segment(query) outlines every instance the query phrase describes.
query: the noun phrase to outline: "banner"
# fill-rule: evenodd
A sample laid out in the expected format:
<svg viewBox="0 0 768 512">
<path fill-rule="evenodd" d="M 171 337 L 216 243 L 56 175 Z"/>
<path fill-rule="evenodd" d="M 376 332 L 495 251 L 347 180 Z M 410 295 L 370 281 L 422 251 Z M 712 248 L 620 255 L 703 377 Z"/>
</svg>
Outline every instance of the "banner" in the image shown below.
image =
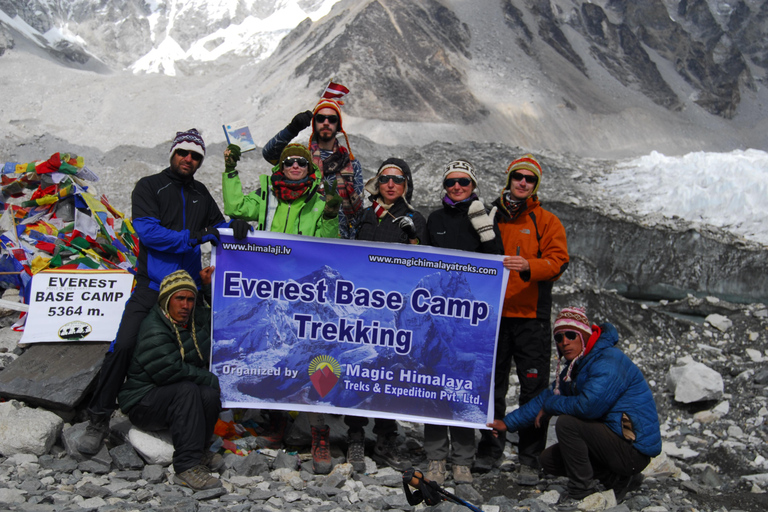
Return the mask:
<svg viewBox="0 0 768 512">
<path fill-rule="evenodd" d="M 499 317 L 508 275 L 499 256 L 392 243 L 358 242 L 258 232 L 241 241 L 235 241 L 230 230 L 222 230 L 221 242 L 213 253 L 213 314 L 211 371 L 219 377 L 223 407 L 244 407 L 332 413 L 481 428 L 493 418 L 493 378 Z"/>
<path fill-rule="evenodd" d="M 128 272 L 95 270 L 89 271 L 77 270 L 61 271 L 43 271 L 34 275 L 32 279 L 29 309 L 23 335 L 19 343 L 86 341 L 110 342 L 114 339 L 119 326 L 125 304 L 130 295 L 134 276 Z"/>
</svg>

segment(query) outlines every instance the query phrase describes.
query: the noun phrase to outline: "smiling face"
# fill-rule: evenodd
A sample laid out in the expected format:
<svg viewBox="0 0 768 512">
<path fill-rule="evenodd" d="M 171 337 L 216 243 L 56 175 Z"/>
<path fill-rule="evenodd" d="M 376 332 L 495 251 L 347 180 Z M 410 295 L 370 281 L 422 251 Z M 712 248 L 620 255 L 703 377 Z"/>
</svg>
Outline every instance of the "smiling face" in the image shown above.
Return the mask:
<svg viewBox="0 0 768 512">
<path fill-rule="evenodd" d="M 389 167 L 383 170 L 379 175 L 379 181 L 378 185 L 380 196 L 385 204 L 392 204 L 405 193 L 406 185 L 406 181 L 403 172 L 396 168 Z M 396 183 L 395 179 L 386 178 L 390 176 L 399 177 L 400 183 Z"/>
<path fill-rule="evenodd" d="M 469 198 L 475 188 L 474 184 L 465 173 L 459 172 L 451 172 L 445 177 L 444 184 L 446 195 L 454 202 L 459 202 Z M 462 185 L 459 181 L 467 183 L 466 185 Z"/>
<path fill-rule="evenodd" d="M 191 178 L 195 173 L 201 164 L 203 158 L 201 154 L 196 152 L 184 149 L 177 149 L 173 154 L 170 161 L 170 168 L 175 174 L 183 178 Z"/>
<path fill-rule="evenodd" d="M 290 156 L 283 160 L 283 170 L 286 177 L 289 180 L 297 181 L 302 179 L 308 175 L 308 161 L 302 157 Z"/>
<path fill-rule="evenodd" d="M 516 200 L 524 200 L 531 196 L 536 186 L 536 176 L 533 172 L 526 170 L 517 170 L 512 172 L 510 179 L 510 193 Z M 529 176 L 535 179 L 531 182 L 529 182 Z"/>
</svg>

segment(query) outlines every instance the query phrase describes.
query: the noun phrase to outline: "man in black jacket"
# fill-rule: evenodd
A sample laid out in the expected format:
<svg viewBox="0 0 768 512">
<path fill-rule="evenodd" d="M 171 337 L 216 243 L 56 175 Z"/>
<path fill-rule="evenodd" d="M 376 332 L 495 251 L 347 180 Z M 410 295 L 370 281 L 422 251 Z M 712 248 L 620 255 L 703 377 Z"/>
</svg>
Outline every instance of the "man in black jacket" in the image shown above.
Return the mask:
<svg viewBox="0 0 768 512">
<path fill-rule="evenodd" d="M 177 270 L 186 270 L 201 285 L 199 274 L 202 268 L 200 245 L 209 242 L 216 246 L 219 240 L 218 228 L 228 225 L 213 198 L 205 186 L 193 177 L 205 158 L 205 144 L 199 132 L 195 128 L 176 134 L 170 149 L 170 166 L 157 174 L 145 177 L 138 181 L 132 193 L 132 222 L 141 243 L 137 265 L 136 287 L 126 304 L 117 335 L 104 359 L 96 387 L 88 408 L 89 424 L 77 443 L 78 450 L 89 455 L 97 453 L 109 432 L 109 421 L 135 347 L 139 327 L 157 300 L 160 284 L 165 276 Z M 244 238 L 251 227 L 244 221 L 234 219 L 230 225 L 237 238 Z"/>
</svg>

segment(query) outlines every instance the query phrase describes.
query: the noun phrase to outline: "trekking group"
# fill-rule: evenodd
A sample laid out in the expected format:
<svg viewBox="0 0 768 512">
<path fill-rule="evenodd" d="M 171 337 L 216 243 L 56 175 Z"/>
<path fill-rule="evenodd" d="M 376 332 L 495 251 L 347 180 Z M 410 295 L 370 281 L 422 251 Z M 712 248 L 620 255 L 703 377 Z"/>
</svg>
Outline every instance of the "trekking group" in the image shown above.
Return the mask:
<svg viewBox="0 0 768 512">
<path fill-rule="evenodd" d="M 215 474 L 222 466 L 222 457 L 208 449 L 221 407 L 218 378 L 210 370 L 210 286 L 213 267 L 202 268 L 200 245 L 219 243 L 219 228 L 230 227 L 238 240 L 255 229 L 303 236 L 424 245 L 504 256 L 503 265 L 509 271 L 496 352 L 494 399 L 495 420 L 477 438 L 474 428 L 425 424 L 423 446 L 429 464 L 424 477 L 435 482 L 473 483 L 473 473 L 489 472 L 505 458 L 506 431 L 518 432 L 518 472 L 537 475 L 541 472 L 568 477 L 568 499 L 581 499 L 601 489 L 613 489 L 619 499 L 640 485 L 642 469 L 661 451 L 659 424 L 651 392 L 639 369 L 617 348 L 618 334 L 612 324 L 591 325 L 583 308 L 569 306 L 558 313 L 552 329 L 552 287 L 570 264 L 565 229 L 557 216 L 542 207 L 538 197 L 545 171 L 535 156 L 527 154 L 510 162 L 502 188 L 489 209 L 480 201 L 478 175 L 469 158 L 458 158 L 442 166 L 443 205 L 425 218 L 412 204 L 414 187 L 412 170 L 403 158 L 386 158 L 367 182 L 343 128 L 341 102 L 323 97 L 314 108 L 298 114 L 263 147 L 262 156 L 273 166 L 271 174 L 261 175 L 256 191 L 243 190 L 237 166 L 242 155 L 238 146 L 229 144 L 224 153 L 222 184 L 224 216 L 206 187 L 193 176 L 207 158 L 204 140 L 195 128 L 176 134 L 169 151 L 170 167 L 138 181 L 132 193 L 132 218 L 140 243 L 135 289 L 127 302 L 117 335 L 104 359 L 95 390 L 88 406 L 89 423 L 77 446 L 85 454 L 97 454 L 109 434 L 109 420 L 117 404 L 135 426 L 147 430 L 170 430 L 174 448 L 173 462 L 175 483 L 205 490 L 222 484 Z M 390 418 L 375 418 L 373 460 L 404 472 L 412 463 L 398 439 L 398 423 Z M 315 473 L 326 474 L 332 470 L 329 427 L 322 413 L 308 413 L 312 437 L 312 462 Z M 365 472 L 365 417 L 347 416 L 347 460 L 357 472 Z M 287 419 L 284 412 L 264 412 L 276 436 L 272 441 L 279 447 Z M 519 383 L 519 407 L 507 415 L 507 396 L 513 366 Z M 547 447 L 548 423 L 554 415 L 558 443 Z M 554 382 L 550 382 L 553 330 L 557 361 Z M 307 146 L 293 141 L 308 127 L 312 130 Z M 371 206 L 363 207 L 366 194 Z"/>
</svg>

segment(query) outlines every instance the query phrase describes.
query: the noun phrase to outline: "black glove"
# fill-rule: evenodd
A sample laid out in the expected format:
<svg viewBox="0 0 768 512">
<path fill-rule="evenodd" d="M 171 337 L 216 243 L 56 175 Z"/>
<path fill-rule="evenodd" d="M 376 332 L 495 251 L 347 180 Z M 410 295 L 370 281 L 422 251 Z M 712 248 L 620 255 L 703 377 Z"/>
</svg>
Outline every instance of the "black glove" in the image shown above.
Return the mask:
<svg viewBox="0 0 768 512">
<path fill-rule="evenodd" d="M 313 115 L 312 111 L 308 110 L 295 115 L 287 127 L 291 132 L 295 136 L 304 129 L 310 126 L 312 121 Z"/>
<path fill-rule="evenodd" d="M 332 219 L 337 216 L 342 202 L 342 198 L 338 193 L 335 183 L 326 182 L 325 185 L 325 205 L 323 213 L 324 218 L 328 219 Z"/>
<path fill-rule="evenodd" d="M 193 247 L 204 243 L 210 242 L 212 245 L 217 246 L 220 240 L 220 236 L 218 231 L 215 227 L 209 226 L 200 231 L 195 232 L 190 234 L 189 245 Z"/>
<path fill-rule="evenodd" d="M 241 154 L 241 150 L 239 146 L 234 144 L 229 144 L 224 152 L 225 165 L 225 169 L 228 171 L 234 170 L 238 161 L 239 161 Z"/>
<path fill-rule="evenodd" d="M 331 176 L 341 171 L 348 165 L 350 160 L 348 154 L 336 151 L 323 161 L 323 176 Z"/>
<path fill-rule="evenodd" d="M 401 216 L 398 221 L 398 225 L 405 233 L 408 237 L 408 239 L 416 239 L 418 238 L 414 222 L 410 216 Z"/>
<path fill-rule="evenodd" d="M 232 219 L 229 226 L 233 231 L 233 236 L 238 240 L 242 240 L 246 238 L 248 232 L 253 231 L 253 227 L 247 222 L 241 219 Z"/>
</svg>

